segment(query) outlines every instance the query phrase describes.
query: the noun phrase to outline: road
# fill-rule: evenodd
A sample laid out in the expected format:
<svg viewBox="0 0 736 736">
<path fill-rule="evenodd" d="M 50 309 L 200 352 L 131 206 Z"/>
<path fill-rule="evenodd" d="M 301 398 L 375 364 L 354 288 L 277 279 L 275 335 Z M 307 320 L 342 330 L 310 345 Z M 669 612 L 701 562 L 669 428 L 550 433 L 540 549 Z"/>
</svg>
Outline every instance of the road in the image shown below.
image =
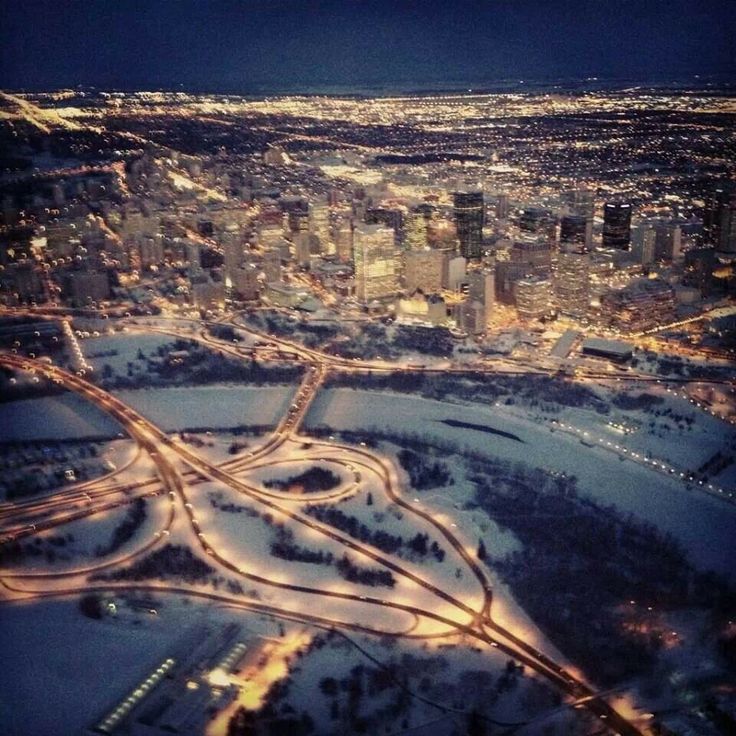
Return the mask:
<svg viewBox="0 0 736 736">
<path fill-rule="evenodd" d="M 356 462 L 371 468 L 381 479 L 387 496 L 396 504 L 435 528 L 462 559 L 482 590 L 482 605 L 475 609 L 427 578 L 412 571 L 399 561 L 328 526 L 299 511 L 294 510 L 236 476 L 231 471 L 252 467 L 262 462 L 285 443 L 298 437 L 298 429 L 327 371 L 327 366 L 308 355 L 310 363 L 290 409 L 267 442 L 249 457 L 232 464 L 230 470 L 209 462 L 180 441 L 174 440 L 117 398 L 82 378 L 55 366 L 11 355 L 1 355 L 0 364 L 19 370 L 30 370 L 81 395 L 115 418 L 153 460 L 159 480 L 170 501 L 169 529 L 181 511 L 197 547 L 209 562 L 237 577 L 275 588 L 394 610 L 443 625 L 448 633 L 461 633 L 485 644 L 499 649 L 544 677 L 572 698 L 588 698 L 584 705 L 615 731 L 628 736 L 641 732 L 623 718 L 585 682 L 492 619 L 492 588 L 484 569 L 447 527 L 432 515 L 402 497 L 395 468 L 382 457 L 367 448 L 311 442 L 321 447 L 346 453 Z M 188 497 L 188 486 L 178 466 L 183 464 L 198 476 L 223 484 L 296 524 L 302 525 L 384 567 L 401 579 L 409 581 L 449 605 L 454 615 L 440 614 L 434 609 L 403 602 L 345 592 L 329 591 L 305 585 L 275 581 L 248 571 L 231 562 L 226 551 L 215 548 L 202 531 Z M 3 575 L 5 589 L 21 591 L 12 581 L 48 577 L 73 579 L 81 573 L 77 570 L 54 573 Z M 131 554 L 82 571 L 112 567 L 135 557 L 161 543 L 164 538 L 161 534 Z M 342 620 L 327 619 L 326 623 L 339 627 L 356 628 Z M 304 618 L 305 611 L 280 611 L 285 614 Z M 411 631 L 383 632 L 398 636 L 411 636 Z M 68 594 L 68 590 L 57 587 L 56 594 Z M 90 590 L 86 585 L 72 590 Z M 25 590 L 26 595 L 42 594 Z"/>
</svg>

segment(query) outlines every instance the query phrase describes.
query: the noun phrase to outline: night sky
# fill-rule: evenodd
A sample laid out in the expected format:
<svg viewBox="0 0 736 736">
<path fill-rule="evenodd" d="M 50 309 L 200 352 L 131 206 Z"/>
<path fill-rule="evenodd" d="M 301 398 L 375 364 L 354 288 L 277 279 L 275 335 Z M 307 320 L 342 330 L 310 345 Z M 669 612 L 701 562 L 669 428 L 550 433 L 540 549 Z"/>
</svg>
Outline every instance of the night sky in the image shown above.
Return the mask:
<svg viewBox="0 0 736 736">
<path fill-rule="evenodd" d="M 508 79 L 542 80 L 593 76 L 647 82 L 714 74 L 736 80 L 736 0 L 417 0 L 309 0 L 174 0 L 167 2 L 113 0 L 0 0 L 0 86 L 6 89 L 49 88 L 79 84 L 123 88 L 178 87 L 216 91 L 273 91 L 338 86 L 394 85 L 410 89 L 446 84 L 481 84 Z"/>
</svg>

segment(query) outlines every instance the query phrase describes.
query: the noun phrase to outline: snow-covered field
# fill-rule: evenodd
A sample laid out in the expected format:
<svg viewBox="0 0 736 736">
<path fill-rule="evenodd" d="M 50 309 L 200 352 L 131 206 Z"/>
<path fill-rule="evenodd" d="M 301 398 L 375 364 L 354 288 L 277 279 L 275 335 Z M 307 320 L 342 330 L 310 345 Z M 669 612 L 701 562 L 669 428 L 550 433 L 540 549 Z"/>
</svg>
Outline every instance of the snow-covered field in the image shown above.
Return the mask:
<svg viewBox="0 0 736 736">
<path fill-rule="evenodd" d="M 127 693 L 171 652 L 181 634 L 181 628 L 163 620 L 147 620 L 144 625 L 121 625 L 111 620 L 93 621 L 80 615 L 75 601 L 2 604 L 0 611 L 0 646 L 4 665 L 0 670 L 0 720 L 5 736 L 45 736 L 80 733 Z"/>
<path fill-rule="evenodd" d="M 96 373 L 101 373 L 104 365 L 108 364 L 115 373 L 125 375 L 127 371 L 127 362 L 138 363 L 138 354 L 139 350 L 147 357 L 152 357 L 158 348 L 165 345 L 170 345 L 176 338 L 172 336 L 157 334 L 140 334 L 116 333 L 112 335 L 106 335 L 80 340 L 80 346 L 86 359 L 94 368 Z M 115 355 L 103 355 L 114 351 Z"/>
<path fill-rule="evenodd" d="M 365 430 L 375 429 L 399 433 L 412 433 L 432 439 L 453 442 L 464 448 L 576 476 L 579 482 L 579 489 L 604 505 L 613 504 L 674 534 L 690 552 L 696 565 L 736 577 L 736 550 L 732 544 L 736 534 L 736 507 L 694 491 L 688 491 L 682 483 L 628 460 L 620 461 L 617 455 L 602 449 L 585 447 L 574 437 L 510 414 L 501 407 L 472 407 L 385 392 L 367 392 L 348 389 L 331 389 L 321 393 L 311 407 L 306 426 L 326 425 L 336 429 Z M 450 426 L 443 423 L 444 418 L 487 426 L 517 435 L 521 441 L 470 429 Z"/>
<path fill-rule="evenodd" d="M 115 421 L 82 398 L 70 393 L 65 393 L 57 396 L 28 399 L 6 403 L 0 403 L 0 441 L 51 440 L 70 440 L 91 437 L 114 437 L 123 430 Z"/>
<path fill-rule="evenodd" d="M 221 627 L 234 620 L 254 635 L 276 635 L 278 628 L 273 621 L 250 613 L 188 601 L 184 603 L 172 596 L 162 596 L 158 606 L 158 616 L 124 613 L 118 618 L 107 617 L 100 622 L 81 616 L 76 600 L 38 601 L 3 604 L 0 608 L 0 648 L 3 664 L 0 672 L 0 732 L 5 736 L 63 736 L 82 733 L 84 729 L 91 726 L 168 656 L 182 656 L 182 640 L 196 624 Z"/>
<path fill-rule="evenodd" d="M 157 389 L 125 390 L 113 392 L 121 399 L 165 431 L 178 431 L 191 428 L 230 428 L 242 425 L 254 425 L 275 426 L 288 409 L 294 388 L 289 386 L 269 387 L 251 387 L 232 385 L 212 385 L 210 386 L 162 388 Z"/>
</svg>

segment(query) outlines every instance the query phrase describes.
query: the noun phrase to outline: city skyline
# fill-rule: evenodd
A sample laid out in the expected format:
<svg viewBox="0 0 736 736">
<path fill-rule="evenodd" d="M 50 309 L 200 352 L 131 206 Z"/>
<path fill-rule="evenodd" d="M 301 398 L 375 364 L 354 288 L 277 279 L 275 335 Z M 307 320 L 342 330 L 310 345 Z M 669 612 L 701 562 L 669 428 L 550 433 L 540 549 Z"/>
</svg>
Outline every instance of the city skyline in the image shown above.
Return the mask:
<svg viewBox="0 0 736 736">
<path fill-rule="evenodd" d="M 379 736 L 724 736 L 736 729 L 736 145 L 733 0 L 612 2 L 320 0 L 0 2 L 0 652 L 0 720 L 3 736 Z"/>
</svg>

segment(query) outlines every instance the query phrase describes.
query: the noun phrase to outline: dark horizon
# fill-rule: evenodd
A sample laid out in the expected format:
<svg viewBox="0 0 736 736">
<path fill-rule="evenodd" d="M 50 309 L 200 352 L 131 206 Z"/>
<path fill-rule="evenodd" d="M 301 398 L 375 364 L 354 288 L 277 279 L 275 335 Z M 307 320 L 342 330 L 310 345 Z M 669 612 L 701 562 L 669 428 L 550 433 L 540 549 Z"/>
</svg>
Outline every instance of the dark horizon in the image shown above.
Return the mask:
<svg viewBox="0 0 736 736">
<path fill-rule="evenodd" d="M 602 85 L 617 81 L 632 84 L 673 83 L 713 76 L 725 82 L 736 82 L 736 16 L 732 0 L 650 0 L 610 2 L 561 0 L 508 2 L 473 0 L 450 2 L 398 0 L 333 0 L 295 1 L 227 0 L 143 3 L 132 0 L 52 3 L 48 0 L 30 0 L 22 4 L 0 0 L 3 22 L 0 32 L 0 88 L 38 90 L 83 86 L 105 89 L 180 89 L 238 94 L 274 94 L 299 90 L 395 88 L 399 92 L 518 84 L 543 85 L 559 80 L 579 81 L 596 76 Z"/>
</svg>

